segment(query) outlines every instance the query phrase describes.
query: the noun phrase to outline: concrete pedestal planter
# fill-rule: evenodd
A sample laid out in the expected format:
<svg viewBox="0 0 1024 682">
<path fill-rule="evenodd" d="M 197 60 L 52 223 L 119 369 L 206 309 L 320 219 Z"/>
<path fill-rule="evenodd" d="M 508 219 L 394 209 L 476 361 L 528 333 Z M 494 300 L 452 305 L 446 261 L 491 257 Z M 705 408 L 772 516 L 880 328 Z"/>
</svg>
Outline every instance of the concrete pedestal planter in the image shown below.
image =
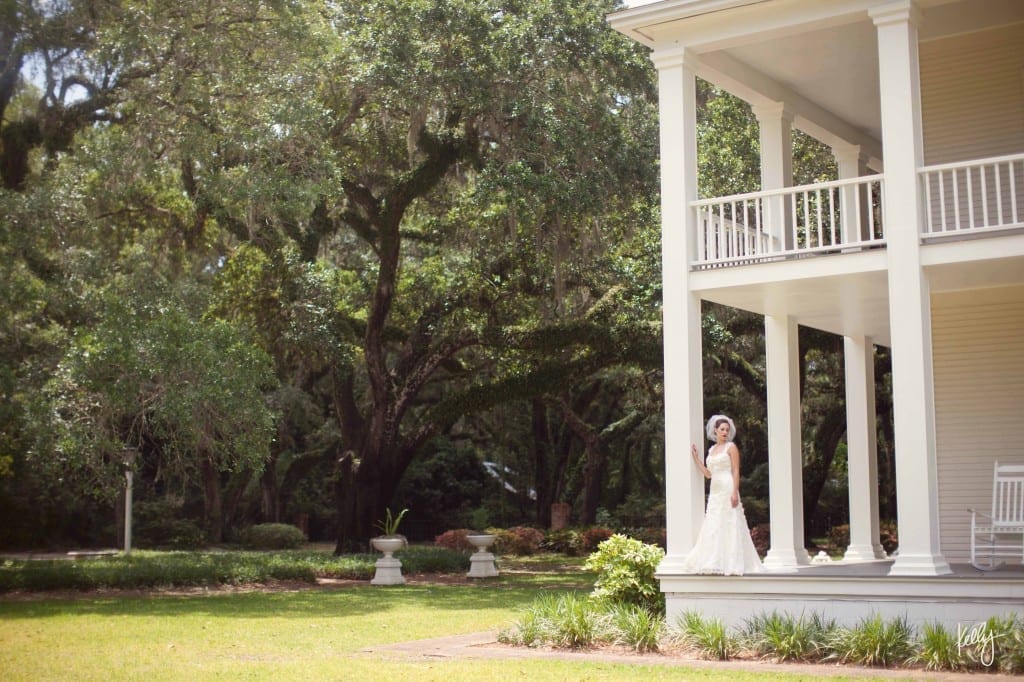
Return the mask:
<svg viewBox="0 0 1024 682">
<path fill-rule="evenodd" d="M 482 578 L 499 576 L 495 563 L 495 556 L 487 550 L 496 540 L 496 536 L 489 534 L 472 534 L 467 536 L 467 541 L 478 550 L 470 556 L 471 568 L 467 575 L 471 578 Z"/>
<path fill-rule="evenodd" d="M 401 572 L 401 561 L 393 556 L 393 553 L 407 544 L 405 538 L 401 536 L 380 536 L 370 539 L 373 547 L 384 554 L 383 558 L 378 559 L 375 564 L 376 569 L 374 577 L 370 582 L 374 585 L 395 585 L 406 584 Z"/>
</svg>

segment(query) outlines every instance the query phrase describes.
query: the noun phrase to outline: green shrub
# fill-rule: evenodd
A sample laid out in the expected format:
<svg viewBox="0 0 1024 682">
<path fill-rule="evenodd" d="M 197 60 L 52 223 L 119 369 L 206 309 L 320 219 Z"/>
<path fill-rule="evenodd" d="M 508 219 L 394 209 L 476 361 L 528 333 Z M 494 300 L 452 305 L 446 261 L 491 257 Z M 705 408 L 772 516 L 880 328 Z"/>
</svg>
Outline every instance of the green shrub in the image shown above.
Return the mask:
<svg viewBox="0 0 1024 682">
<path fill-rule="evenodd" d="M 408 546 L 395 553 L 395 557 L 400 559 L 402 563 L 402 570 L 407 573 L 466 573 L 470 567 L 470 560 L 466 553 L 442 547 L 418 546 Z"/>
<path fill-rule="evenodd" d="M 740 647 L 738 638 L 730 634 L 721 620 L 713 618 L 705 619 L 696 611 L 687 611 L 680 615 L 677 621 L 677 641 L 704 658 L 718 660 L 727 660 L 736 655 Z"/>
<path fill-rule="evenodd" d="M 243 530 L 240 536 L 240 542 L 246 549 L 265 550 L 296 549 L 302 546 L 307 540 L 305 534 L 298 528 L 292 525 L 277 523 L 268 523 L 251 526 Z"/>
<path fill-rule="evenodd" d="M 908 660 L 913 655 L 912 638 L 912 630 L 905 618 L 898 618 L 885 622 L 879 614 L 861 620 L 856 626 L 851 628 L 841 627 L 835 628 L 829 636 L 827 643 L 835 658 L 844 663 L 849 662 L 870 666 L 884 666 L 897 665 Z"/>
<path fill-rule="evenodd" d="M 637 540 L 616 534 L 599 545 L 597 551 L 589 556 L 584 568 L 598 573 L 592 596 L 597 599 L 613 603 L 631 604 L 643 607 L 655 613 L 664 613 L 664 597 L 653 574 L 665 554 L 660 547 L 645 544 Z"/>
<path fill-rule="evenodd" d="M 568 528 L 555 531 L 549 531 L 545 534 L 545 538 L 541 545 L 542 549 L 563 554 L 570 556 L 577 556 L 583 552 L 583 543 L 578 530 Z"/>
<path fill-rule="evenodd" d="M 205 543 L 205 533 L 196 521 L 184 517 L 182 509 L 183 502 L 175 497 L 169 496 L 155 499 L 135 502 L 133 508 L 133 542 L 136 548 L 191 550 L 201 548 Z"/>
</svg>

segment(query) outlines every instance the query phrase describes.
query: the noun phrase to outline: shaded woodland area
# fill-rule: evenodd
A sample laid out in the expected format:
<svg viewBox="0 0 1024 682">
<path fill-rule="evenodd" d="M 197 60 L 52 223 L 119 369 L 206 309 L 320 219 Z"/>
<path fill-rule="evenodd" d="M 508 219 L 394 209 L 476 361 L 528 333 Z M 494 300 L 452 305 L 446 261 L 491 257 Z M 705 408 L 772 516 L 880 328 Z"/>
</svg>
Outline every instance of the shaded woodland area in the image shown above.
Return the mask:
<svg viewBox="0 0 1024 682">
<path fill-rule="evenodd" d="M 313 538 L 361 548 L 387 509 L 411 509 L 403 528 L 415 540 L 451 529 L 550 523 L 552 503 L 569 503 L 574 524 L 633 528 L 665 525 L 656 76 L 643 50 L 605 25 L 613 0 L 365 0 L 358 3 L 303 0 L 185 0 L 173 3 L 102 0 L 11 0 L 0 9 L 0 349 L 0 547 L 114 544 L 125 470 L 134 471 L 137 543 L 168 546 L 232 541 L 248 525 L 275 520 L 298 524 Z M 734 415 L 744 456 L 744 500 L 752 523 L 768 521 L 763 320 L 742 311 L 707 305 L 704 323 L 705 411 Z M 842 340 L 801 328 L 805 520 L 809 536 L 846 522 Z M 759 188 L 757 128 L 748 106 L 702 84 L 699 100 L 701 194 L 720 195 Z M 877 349 L 881 517 L 894 518 L 888 351 Z M 835 177 L 829 151 L 805 136 L 795 135 L 796 183 Z"/>
</svg>

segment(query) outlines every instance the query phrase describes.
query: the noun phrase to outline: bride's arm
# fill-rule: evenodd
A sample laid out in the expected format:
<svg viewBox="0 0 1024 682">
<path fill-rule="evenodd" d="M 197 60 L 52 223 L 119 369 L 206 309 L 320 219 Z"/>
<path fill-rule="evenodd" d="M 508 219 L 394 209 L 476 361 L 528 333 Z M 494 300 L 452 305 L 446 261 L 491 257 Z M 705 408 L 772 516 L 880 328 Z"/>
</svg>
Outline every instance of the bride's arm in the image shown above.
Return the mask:
<svg viewBox="0 0 1024 682">
<path fill-rule="evenodd" d="M 705 478 L 711 478 L 711 472 L 700 459 L 699 453 L 695 444 L 691 444 L 691 454 L 694 461 L 699 470 L 701 471 Z"/>
<path fill-rule="evenodd" d="M 735 444 L 731 444 L 728 451 L 730 456 L 734 489 L 731 498 L 731 503 L 732 507 L 738 506 L 739 502 L 740 463 L 740 454 L 738 448 Z"/>
</svg>

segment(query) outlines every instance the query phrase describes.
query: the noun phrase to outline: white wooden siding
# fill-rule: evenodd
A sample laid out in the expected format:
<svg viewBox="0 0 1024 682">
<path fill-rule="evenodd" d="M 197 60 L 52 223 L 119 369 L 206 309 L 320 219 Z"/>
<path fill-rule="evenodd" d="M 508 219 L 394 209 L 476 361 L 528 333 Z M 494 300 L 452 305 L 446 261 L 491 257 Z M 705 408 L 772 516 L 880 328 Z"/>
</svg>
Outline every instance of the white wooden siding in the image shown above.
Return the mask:
<svg viewBox="0 0 1024 682">
<path fill-rule="evenodd" d="M 932 300 L 934 374 L 941 546 L 947 561 L 965 562 L 969 554 L 969 508 L 974 507 L 987 513 L 991 507 L 993 465 L 995 461 L 1024 463 L 1024 287 L 1006 287 L 936 294 Z"/>
<path fill-rule="evenodd" d="M 1006 155 L 1024 151 L 1024 23 L 921 42 L 919 52 L 925 165 L 929 165 Z"/>
</svg>

